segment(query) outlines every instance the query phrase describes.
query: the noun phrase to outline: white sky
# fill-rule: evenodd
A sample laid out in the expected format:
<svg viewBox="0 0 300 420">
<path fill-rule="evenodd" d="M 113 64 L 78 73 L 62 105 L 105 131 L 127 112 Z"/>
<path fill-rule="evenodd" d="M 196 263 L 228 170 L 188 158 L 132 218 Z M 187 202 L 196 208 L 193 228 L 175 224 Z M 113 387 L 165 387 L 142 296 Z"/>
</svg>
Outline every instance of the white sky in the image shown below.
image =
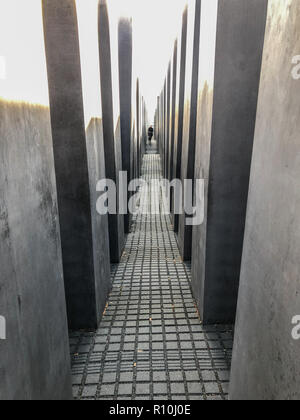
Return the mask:
<svg viewBox="0 0 300 420">
<path fill-rule="evenodd" d="M 46 71 L 40 0 L 0 0 L 0 96 L 12 100 L 22 100 L 47 105 L 49 101 L 48 97 Z M 139 76 L 142 94 L 146 101 L 149 113 L 150 120 L 152 120 L 157 102 L 157 97 L 160 93 L 167 70 L 168 64 L 172 56 L 174 43 L 180 30 L 182 14 L 186 0 L 108 0 L 112 21 L 112 32 L 117 30 L 115 24 L 117 17 L 124 15 L 133 17 L 134 77 Z M 84 93 L 85 99 L 89 106 L 87 116 L 101 116 L 100 99 L 95 92 L 99 85 L 99 75 L 96 17 L 97 0 L 77 0 L 80 32 Z M 115 60 L 113 56 L 113 72 L 117 69 Z M 111 34 L 116 37 L 117 33 Z"/>
<path fill-rule="evenodd" d="M 42 19 L 41 0 L 0 0 L 0 61 L 2 69 L 0 80 L 0 97 L 11 100 L 20 101 L 25 101 L 45 105 L 49 105 L 46 64 L 45 57 Z"/>
<path fill-rule="evenodd" d="M 117 38 L 117 23 L 120 16 L 132 17 L 133 21 L 133 69 L 134 75 L 133 86 L 135 86 L 136 78 L 139 77 L 140 81 L 141 92 L 145 99 L 151 121 L 153 118 L 157 103 L 157 97 L 160 93 L 167 70 L 168 64 L 171 59 L 175 40 L 181 30 L 182 14 L 187 0 L 108 0 L 111 27 L 113 75 L 113 80 L 116 84 L 118 67 L 116 46 Z M 100 83 L 99 78 L 99 66 L 97 52 L 98 48 L 97 39 L 97 8 L 98 0 L 76 0 L 78 13 L 81 53 L 85 104 L 86 124 L 88 124 L 92 116 L 101 116 L 101 100 L 96 90 Z M 115 100 L 116 104 L 118 90 L 114 88 Z"/>
<path fill-rule="evenodd" d="M 154 113 L 157 105 L 157 97 L 160 93 L 167 73 L 168 66 L 173 54 L 174 43 L 181 29 L 182 16 L 186 0 L 127 0 L 132 3 L 132 9 L 134 38 L 134 65 L 140 78 L 141 90 L 147 105 L 150 120 L 153 120 Z"/>
</svg>

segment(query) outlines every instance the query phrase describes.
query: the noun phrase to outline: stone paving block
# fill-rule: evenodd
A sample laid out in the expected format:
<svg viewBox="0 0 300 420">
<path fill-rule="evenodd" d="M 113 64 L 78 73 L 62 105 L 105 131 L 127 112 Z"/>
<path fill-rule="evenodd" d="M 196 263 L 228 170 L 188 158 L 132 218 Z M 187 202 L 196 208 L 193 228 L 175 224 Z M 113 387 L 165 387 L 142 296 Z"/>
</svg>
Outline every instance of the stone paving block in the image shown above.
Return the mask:
<svg viewBox="0 0 300 420">
<path fill-rule="evenodd" d="M 127 383 L 128 384 L 120 384 L 119 387 L 118 394 L 123 396 L 126 395 L 132 395 L 133 391 L 133 386 L 131 382 L 131 384 Z"/>
<path fill-rule="evenodd" d="M 188 390 L 189 394 L 195 394 L 199 395 L 203 392 L 203 388 L 201 383 L 199 382 L 195 382 L 191 383 L 188 383 Z"/>
<path fill-rule="evenodd" d="M 172 394 L 176 395 L 179 394 L 184 394 L 185 396 L 185 387 L 183 383 L 171 383 L 171 390 Z"/>
<path fill-rule="evenodd" d="M 168 384 L 166 383 L 154 383 L 153 385 L 154 393 L 159 395 L 168 394 Z"/>
<path fill-rule="evenodd" d="M 139 395 L 144 395 L 148 396 L 150 393 L 150 384 L 144 384 L 138 383 L 136 386 L 136 394 Z"/>
<path fill-rule="evenodd" d="M 101 396 L 113 396 L 115 392 L 115 385 L 107 385 L 105 384 L 101 386 Z"/>
<path fill-rule="evenodd" d="M 97 390 L 97 386 L 85 386 L 83 391 L 82 393 L 82 397 L 95 397 L 96 395 Z"/>
<path fill-rule="evenodd" d="M 153 372 L 153 380 L 156 382 L 160 381 L 161 382 L 166 381 L 166 372 L 162 371 L 164 372 Z"/>
<path fill-rule="evenodd" d="M 191 395 L 189 399 L 193 401 L 193 400 L 198 401 L 203 401 L 205 399 L 203 395 L 197 395 L 199 396 Z"/>
<path fill-rule="evenodd" d="M 220 393 L 220 389 L 218 383 L 213 383 L 214 382 L 210 383 L 206 383 L 204 384 L 206 393 L 211 394 L 218 394 Z"/>
<path fill-rule="evenodd" d="M 114 384 L 116 381 L 116 373 L 104 373 L 102 381 L 105 384 L 112 384 L 110 383 Z"/>
<path fill-rule="evenodd" d="M 183 395 L 172 395 L 172 400 L 175 401 L 184 401 L 188 399 L 188 397 Z"/>
<path fill-rule="evenodd" d="M 87 375 L 85 382 L 85 385 L 98 385 L 100 379 L 99 375 Z"/>
<path fill-rule="evenodd" d="M 201 373 L 202 379 L 205 381 L 216 381 L 216 376 L 214 371 L 204 371 L 202 372 Z"/>
<path fill-rule="evenodd" d="M 120 381 L 123 382 L 129 383 L 133 382 L 133 374 L 131 371 L 130 373 L 126 372 L 127 373 L 121 373 L 120 376 Z"/>
<path fill-rule="evenodd" d="M 137 375 L 137 381 L 140 382 L 149 382 L 150 380 L 150 372 L 138 372 Z"/>
</svg>

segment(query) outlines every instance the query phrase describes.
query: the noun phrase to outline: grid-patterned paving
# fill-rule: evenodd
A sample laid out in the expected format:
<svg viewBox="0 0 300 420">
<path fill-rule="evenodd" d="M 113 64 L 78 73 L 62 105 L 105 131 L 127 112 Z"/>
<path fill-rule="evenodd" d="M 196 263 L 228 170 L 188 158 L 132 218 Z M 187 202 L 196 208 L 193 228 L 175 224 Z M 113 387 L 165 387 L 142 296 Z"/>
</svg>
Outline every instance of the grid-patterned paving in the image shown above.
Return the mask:
<svg viewBox="0 0 300 420">
<path fill-rule="evenodd" d="M 150 188 L 142 188 L 140 207 L 148 209 L 147 214 L 140 214 L 134 217 L 131 234 L 127 238 L 126 248 L 120 264 L 112 267 L 112 281 L 113 285 L 106 311 L 98 332 L 79 332 L 70 334 L 71 346 L 74 396 L 78 399 L 123 400 L 163 400 L 226 399 L 228 393 L 229 373 L 232 349 L 232 330 L 231 326 L 202 327 L 190 288 L 190 267 L 182 262 L 169 217 L 163 213 L 163 202 L 160 188 L 155 184 Z M 143 177 L 150 186 L 150 180 L 161 178 L 161 167 L 159 155 L 151 152 L 144 157 Z M 160 214 L 151 214 L 155 208 L 161 209 Z"/>
</svg>

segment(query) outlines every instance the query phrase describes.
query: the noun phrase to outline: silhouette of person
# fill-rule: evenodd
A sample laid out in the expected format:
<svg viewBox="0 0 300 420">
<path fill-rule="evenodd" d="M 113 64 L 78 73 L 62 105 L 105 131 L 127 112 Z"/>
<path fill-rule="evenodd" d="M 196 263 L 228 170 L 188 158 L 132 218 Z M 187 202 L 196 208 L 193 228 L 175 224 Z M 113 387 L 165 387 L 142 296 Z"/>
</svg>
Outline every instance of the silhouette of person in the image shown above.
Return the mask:
<svg viewBox="0 0 300 420">
<path fill-rule="evenodd" d="M 151 143 L 154 133 L 154 130 L 152 126 L 150 126 L 148 130 L 148 135 L 149 143 Z"/>
</svg>

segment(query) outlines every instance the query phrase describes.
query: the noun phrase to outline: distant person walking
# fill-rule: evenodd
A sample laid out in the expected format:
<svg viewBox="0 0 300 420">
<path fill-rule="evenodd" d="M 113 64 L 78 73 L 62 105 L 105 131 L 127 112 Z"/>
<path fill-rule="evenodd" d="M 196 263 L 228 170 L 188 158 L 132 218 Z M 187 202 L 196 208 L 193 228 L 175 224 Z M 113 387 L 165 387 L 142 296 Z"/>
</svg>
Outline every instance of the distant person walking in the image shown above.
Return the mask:
<svg viewBox="0 0 300 420">
<path fill-rule="evenodd" d="M 152 126 L 150 126 L 150 128 L 148 130 L 148 135 L 149 143 L 151 143 L 154 133 L 154 130 Z"/>
</svg>

